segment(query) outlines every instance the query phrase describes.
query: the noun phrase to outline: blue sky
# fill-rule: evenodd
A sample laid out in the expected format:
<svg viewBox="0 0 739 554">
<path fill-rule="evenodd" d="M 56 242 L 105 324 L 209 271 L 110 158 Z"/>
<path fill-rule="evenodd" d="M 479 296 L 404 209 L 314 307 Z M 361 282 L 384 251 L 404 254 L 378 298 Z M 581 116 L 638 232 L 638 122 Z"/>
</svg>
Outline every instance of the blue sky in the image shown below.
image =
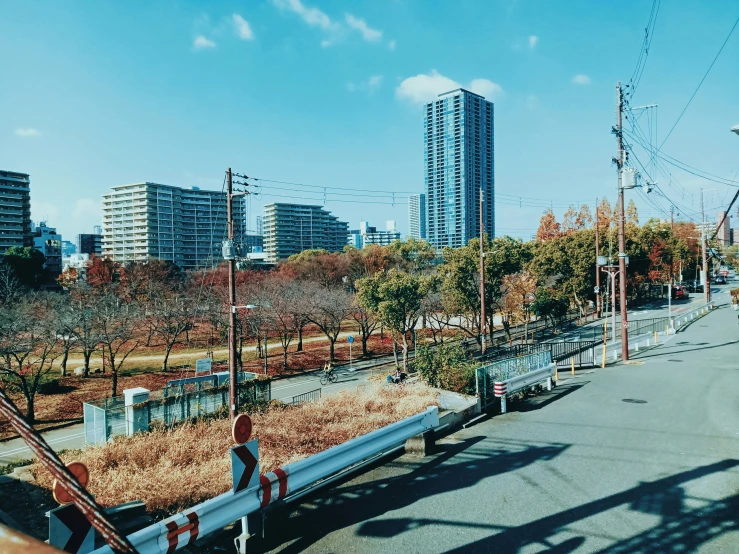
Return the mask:
<svg viewBox="0 0 739 554">
<path fill-rule="evenodd" d="M 544 204 L 550 200 L 560 215 L 569 201 L 594 202 L 597 195 L 615 199 L 614 140 L 615 83 L 628 81 L 634 70 L 652 5 L 651 1 L 593 2 L 589 0 L 426 1 L 232 0 L 206 2 L 148 1 L 125 2 L 0 0 L 0 168 L 31 173 L 33 219 L 47 219 L 69 239 L 100 222 L 99 197 L 112 185 L 148 180 L 174 185 L 221 189 L 225 167 L 258 178 L 311 185 L 307 187 L 263 182 L 249 202 L 252 220 L 270 200 L 322 203 L 325 188 L 328 208 L 355 227 L 361 218 L 384 228 L 384 220 L 397 219 L 400 231 L 407 231 L 406 193 L 423 190 L 421 102 L 460 83 L 495 101 L 495 164 L 497 233 L 527 238 L 535 232 Z M 738 0 L 661 1 L 644 74 L 631 106 L 658 103 L 656 133 L 660 142 L 677 118 L 739 15 Z M 663 153 L 728 180 L 739 170 L 739 138 L 728 131 L 739 122 L 739 30 L 731 38 L 687 112 L 663 147 Z M 706 201 L 711 210 L 730 200 L 733 190 L 672 168 L 672 182 L 664 175 L 654 174 L 662 190 L 694 218 L 699 186 L 710 188 Z M 648 206 L 640 193 L 630 191 L 646 217 L 670 206 L 663 197 Z M 510 196 L 543 199 L 520 206 Z M 648 154 L 637 148 L 639 160 L 648 166 Z M 645 133 L 649 122 L 645 113 L 640 121 Z"/>
</svg>

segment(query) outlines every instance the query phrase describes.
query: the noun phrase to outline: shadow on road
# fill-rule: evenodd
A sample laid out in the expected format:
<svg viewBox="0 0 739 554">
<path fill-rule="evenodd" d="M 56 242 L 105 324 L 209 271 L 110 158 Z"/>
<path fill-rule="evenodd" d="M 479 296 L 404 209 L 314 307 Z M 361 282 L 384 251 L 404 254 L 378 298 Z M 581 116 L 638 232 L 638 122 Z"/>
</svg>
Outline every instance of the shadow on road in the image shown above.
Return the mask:
<svg viewBox="0 0 739 554">
<path fill-rule="evenodd" d="M 638 354 L 632 354 L 630 359 L 640 359 L 667 356 L 673 356 L 677 354 L 688 352 L 692 352 L 711 349 L 722 348 L 728 346 L 739 344 L 739 339 L 723 343 L 705 346 L 701 346 L 694 348 L 688 348 L 677 350 L 669 349 L 669 343 L 663 345 L 662 349 L 655 350 L 654 353 L 646 353 L 642 355 Z"/>
<path fill-rule="evenodd" d="M 526 412 L 538 410 L 544 408 L 550 404 L 576 391 L 590 382 L 588 380 L 576 383 L 568 384 L 560 384 L 553 388 L 552 391 L 546 391 L 533 397 L 527 397 L 523 399 L 508 403 L 509 411 Z"/>
<path fill-rule="evenodd" d="M 319 493 L 305 501 L 290 517 L 290 526 L 280 526 L 279 537 L 270 537 L 257 547 L 255 551 L 265 552 L 291 542 L 282 552 L 301 552 L 331 532 L 379 517 L 386 513 L 408 506 L 422 499 L 452 491 L 472 487 L 484 479 L 521 468 L 542 460 L 551 460 L 569 448 L 568 444 L 552 443 L 541 445 L 525 445 L 517 450 L 508 446 L 494 448 L 477 446 L 486 437 L 478 436 L 469 438 L 457 444 L 440 444 L 436 446 L 442 451 L 429 462 L 419 464 L 397 459 L 393 472 L 414 468 L 409 472 L 369 482 L 345 486 Z M 446 463 L 453 459 L 460 459 L 459 463 Z"/>
</svg>

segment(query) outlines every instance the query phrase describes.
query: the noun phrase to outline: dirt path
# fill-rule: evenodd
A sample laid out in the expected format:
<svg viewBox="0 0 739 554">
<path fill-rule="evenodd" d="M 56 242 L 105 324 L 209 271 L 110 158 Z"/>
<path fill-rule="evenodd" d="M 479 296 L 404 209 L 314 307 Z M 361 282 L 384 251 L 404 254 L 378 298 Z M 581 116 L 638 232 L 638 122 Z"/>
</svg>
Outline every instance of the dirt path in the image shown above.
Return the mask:
<svg viewBox="0 0 739 554">
<path fill-rule="evenodd" d="M 194 359 L 206 356 L 207 350 L 180 352 L 172 352 L 169 357 L 169 361 L 188 359 Z M 127 365 L 138 362 L 142 362 L 163 361 L 164 352 L 162 353 L 136 356 L 134 355 L 127 357 L 125 364 Z M 76 367 L 84 364 L 84 358 L 74 358 L 70 357 L 67 362 L 68 371 Z M 325 336 L 311 336 L 303 339 L 303 344 L 318 342 L 329 342 Z M 213 356 L 225 356 L 229 353 L 227 348 L 220 348 L 213 350 Z M 102 359 L 99 355 L 91 357 L 90 365 L 102 365 Z M 243 347 L 243 352 L 256 352 L 256 345 Z M 269 349 L 271 353 L 276 348 L 282 349 L 279 343 L 272 342 Z M 338 339 L 340 339 L 356 333 L 352 332 L 341 332 Z M 54 363 L 54 367 L 59 367 L 59 359 Z M 297 344 L 296 340 L 290 345 Z"/>
</svg>

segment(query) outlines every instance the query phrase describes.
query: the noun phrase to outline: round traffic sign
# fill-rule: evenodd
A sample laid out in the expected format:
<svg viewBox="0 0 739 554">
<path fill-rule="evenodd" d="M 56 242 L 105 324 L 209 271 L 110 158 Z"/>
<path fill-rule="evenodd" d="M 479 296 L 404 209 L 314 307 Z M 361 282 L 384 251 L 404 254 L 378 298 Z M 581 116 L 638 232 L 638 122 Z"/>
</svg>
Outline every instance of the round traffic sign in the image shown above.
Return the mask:
<svg viewBox="0 0 739 554">
<path fill-rule="evenodd" d="M 252 433 L 252 422 L 250 418 L 247 414 L 239 414 L 234 421 L 232 429 L 232 438 L 237 445 L 242 445 L 249 441 Z"/>
<path fill-rule="evenodd" d="M 354 337 L 350 335 L 347 340 L 351 345 L 354 341 Z"/>
<path fill-rule="evenodd" d="M 594 293 L 597 294 L 600 292 L 600 288 L 599 286 L 595 286 L 594 289 Z"/>
<path fill-rule="evenodd" d="M 69 462 L 66 466 L 74 476 L 81 486 L 85 488 L 89 482 L 89 471 L 85 464 L 81 462 Z M 52 491 L 54 499 L 60 504 L 68 504 L 74 502 L 71 496 L 59 481 L 56 478 L 53 483 Z"/>
</svg>

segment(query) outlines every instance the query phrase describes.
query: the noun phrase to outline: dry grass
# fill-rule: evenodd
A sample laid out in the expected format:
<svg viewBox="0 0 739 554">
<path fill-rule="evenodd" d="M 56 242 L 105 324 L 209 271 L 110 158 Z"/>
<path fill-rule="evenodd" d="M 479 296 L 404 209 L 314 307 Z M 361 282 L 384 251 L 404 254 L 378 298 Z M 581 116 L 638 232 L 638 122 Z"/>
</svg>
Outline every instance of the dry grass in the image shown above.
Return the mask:
<svg viewBox="0 0 739 554">
<path fill-rule="evenodd" d="M 62 455 L 64 461 L 80 460 L 86 463 L 91 473 L 91 484 L 89 488 L 104 507 L 135 500 L 143 501 L 150 512 L 162 515 L 183 509 L 229 490 L 232 486 L 229 449 L 233 445 L 230 436 L 230 422 L 226 420 L 212 420 L 188 424 L 169 430 L 120 438 L 106 445 L 87 449 L 79 453 L 72 452 Z M 345 391 L 317 402 L 294 407 L 274 404 L 263 412 L 252 414 L 255 437 L 259 439 L 260 469 L 264 473 L 319 452 L 404 418 L 422 412 L 427 406 L 436 405 L 436 393 L 425 385 L 418 384 L 399 387 L 371 385 L 358 392 Z M 41 486 L 51 488 L 51 476 L 40 466 L 36 465 L 35 472 Z"/>
</svg>

